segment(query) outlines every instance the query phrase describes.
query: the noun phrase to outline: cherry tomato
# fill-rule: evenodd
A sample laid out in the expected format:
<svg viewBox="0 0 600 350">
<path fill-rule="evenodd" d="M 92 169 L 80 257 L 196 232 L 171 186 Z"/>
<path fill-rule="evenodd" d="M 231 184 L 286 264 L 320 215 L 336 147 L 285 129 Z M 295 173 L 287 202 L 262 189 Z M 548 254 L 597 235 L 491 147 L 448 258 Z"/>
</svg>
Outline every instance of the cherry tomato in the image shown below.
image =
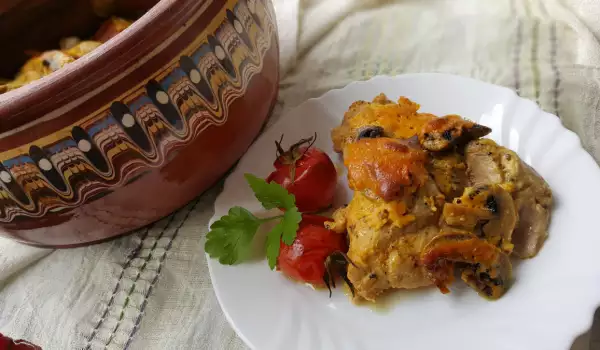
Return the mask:
<svg viewBox="0 0 600 350">
<path fill-rule="evenodd" d="M 9 337 L 0 334 L 0 350 L 42 350 L 41 347 L 34 345 L 29 342 L 22 340 L 14 340 Z"/>
<path fill-rule="evenodd" d="M 281 147 L 280 142 L 276 142 L 278 152 L 278 156 L 274 163 L 275 170 L 267 177 L 266 181 L 270 183 L 274 181 L 288 190 L 288 192 L 294 195 L 296 200 L 296 205 L 301 212 L 316 212 L 320 210 L 328 208 L 332 204 L 337 182 L 337 175 L 335 167 L 333 163 L 327 154 L 319 149 L 312 147 L 315 137 L 302 140 L 291 146 L 288 151 L 284 151 Z"/>
<path fill-rule="evenodd" d="M 280 247 L 280 253 L 278 259 L 278 266 L 280 271 L 289 277 L 295 280 L 308 283 L 319 286 L 325 286 L 323 278 L 325 273 L 325 261 L 333 252 L 347 252 L 347 246 L 345 234 L 339 234 L 329 230 L 323 226 L 324 222 L 332 220 L 323 216 L 313 215 L 303 215 L 303 219 L 300 224 L 295 241 L 289 246 L 281 242 Z"/>
<path fill-rule="evenodd" d="M 313 225 L 317 226 L 324 227 L 325 222 L 330 222 L 334 220 L 331 218 L 320 215 L 303 213 L 301 223 L 308 225 Z"/>
</svg>

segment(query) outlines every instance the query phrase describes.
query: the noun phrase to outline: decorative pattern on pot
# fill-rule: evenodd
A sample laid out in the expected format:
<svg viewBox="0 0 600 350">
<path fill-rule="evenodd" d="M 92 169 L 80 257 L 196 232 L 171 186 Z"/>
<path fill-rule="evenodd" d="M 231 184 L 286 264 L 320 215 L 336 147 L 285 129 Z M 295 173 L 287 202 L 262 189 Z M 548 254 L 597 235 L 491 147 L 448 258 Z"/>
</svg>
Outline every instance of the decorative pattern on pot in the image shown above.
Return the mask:
<svg viewBox="0 0 600 350">
<path fill-rule="evenodd" d="M 17 218 L 40 217 L 49 211 L 55 212 L 69 209 L 105 196 L 116 188 L 132 182 L 153 168 L 160 168 L 182 148 L 195 139 L 210 125 L 219 126 L 227 121 L 228 109 L 232 102 L 243 95 L 251 78 L 262 70 L 264 55 L 274 42 L 276 28 L 273 8 L 259 0 L 229 1 L 198 39 L 179 55 L 179 59 L 173 62 L 140 88 L 133 89 L 120 101 L 113 102 L 106 110 L 98 111 L 70 126 L 27 145 L 0 153 L 0 222 L 10 222 Z"/>
</svg>

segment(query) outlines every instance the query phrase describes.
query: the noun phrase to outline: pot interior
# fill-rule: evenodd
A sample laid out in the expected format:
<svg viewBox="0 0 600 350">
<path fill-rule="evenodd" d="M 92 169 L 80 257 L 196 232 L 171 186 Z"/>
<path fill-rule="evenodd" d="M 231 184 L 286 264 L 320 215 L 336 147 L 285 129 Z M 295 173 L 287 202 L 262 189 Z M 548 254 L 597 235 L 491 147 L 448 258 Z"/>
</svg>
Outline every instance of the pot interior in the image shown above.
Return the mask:
<svg viewBox="0 0 600 350">
<path fill-rule="evenodd" d="M 0 67 L 0 78 L 12 79 L 23 64 L 35 53 L 59 48 L 59 43 L 62 38 L 75 36 L 84 39 L 92 37 L 104 20 L 113 15 L 133 20 L 137 19 L 160 0 L 1 0 L 0 5 L 0 52 L 2 56 Z"/>
</svg>

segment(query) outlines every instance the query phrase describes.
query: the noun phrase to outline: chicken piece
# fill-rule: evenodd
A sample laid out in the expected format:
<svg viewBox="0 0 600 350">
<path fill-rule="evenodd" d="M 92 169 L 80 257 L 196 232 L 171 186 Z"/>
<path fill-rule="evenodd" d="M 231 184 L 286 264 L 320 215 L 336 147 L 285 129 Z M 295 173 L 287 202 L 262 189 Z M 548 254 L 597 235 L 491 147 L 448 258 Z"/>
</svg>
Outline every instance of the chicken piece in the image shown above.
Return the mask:
<svg viewBox="0 0 600 350">
<path fill-rule="evenodd" d="M 16 89 L 50 74 L 55 71 L 91 52 L 97 48 L 105 42 L 131 25 L 132 21 L 114 17 L 105 21 L 94 37 L 95 40 L 82 41 L 76 37 L 63 38 L 60 42 L 61 51 L 57 50 L 47 51 L 28 60 L 23 66 L 13 81 L 0 81 L 0 94 Z M 97 5 L 106 7 L 113 1 L 100 0 Z"/>
<path fill-rule="evenodd" d="M 463 156 L 456 152 L 451 152 L 449 153 L 438 153 L 430 154 L 428 162 L 426 166 L 428 171 L 432 176 L 441 192 L 445 195 L 447 199 L 451 199 L 460 196 L 469 183 L 466 171 L 467 167 Z"/>
<path fill-rule="evenodd" d="M 538 254 L 548 236 L 552 198 L 551 192 L 544 182 L 544 186 L 531 186 L 520 191 L 515 194 L 515 205 L 518 209 L 519 217 L 519 221 L 511 239 L 514 246 L 514 253 L 521 258 L 525 259 L 534 257 Z M 529 169 L 529 172 L 533 173 L 533 169 Z M 542 179 L 537 177 L 535 179 Z"/>
<path fill-rule="evenodd" d="M 448 150 L 456 146 L 460 146 L 465 144 L 472 140 L 485 136 L 491 132 L 490 128 L 472 122 L 464 119 L 457 115 L 450 115 L 439 118 L 436 118 L 431 120 L 422 127 L 419 136 L 419 140 L 424 149 L 431 151 L 443 151 Z"/>
<path fill-rule="evenodd" d="M 497 299 L 503 295 L 511 277 L 512 268 L 509 257 L 493 245 L 465 231 L 449 231 L 437 236 L 424 247 L 421 257 L 422 264 L 428 275 L 444 295 L 449 292 L 448 286 L 454 281 L 454 265 L 460 266 L 462 280 L 486 298 Z"/>
<path fill-rule="evenodd" d="M 332 139 L 336 152 L 342 152 L 346 144 L 351 143 L 363 137 L 386 137 L 404 139 L 409 139 L 416 135 L 424 149 L 432 151 L 444 151 L 456 146 L 464 145 L 469 141 L 486 135 L 492 132 L 489 128 L 466 120 L 456 115 L 451 115 L 440 118 L 428 113 L 418 113 L 419 105 L 404 97 L 400 97 L 397 103 L 390 101 L 383 93 L 374 98 L 373 102 L 359 101 L 353 103 L 345 114 L 342 124 L 332 130 Z"/>
<path fill-rule="evenodd" d="M 50 74 L 56 71 L 75 60 L 76 59 L 61 51 L 54 50 L 52 51 L 47 51 L 28 60 L 23 66 L 13 81 L 0 85 L 0 93 L 11 91 Z"/>
<path fill-rule="evenodd" d="M 61 68 L 67 64 L 73 62 L 75 59 L 68 55 L 60 51 L 48 51 L 28 60 L 17 75 L 14 80 L 0 86 L 0 93 L 16 89 L 17 88 L 39 79 Z"/>
<path fill-rule="evenodd" d="M 466 188 L 462 197 L 454 199 L 453 203 L 445 203 L 441 220 L 442 227 L 451 227 L 460 229 L 477 234 L 479 237 L 484 238 L 492 244 L 499 247 L 508 253 L 512 252 L 513 246 L 511 243 L 511 237 L 518 218 L 514 202 L 510 194 L 503 188 L 499 185 L 481 185 L 479 186 Z"/>
<path fill-rule="evenodd" d="M 372 103 L 377 104 L 394 104 L 394 102 L 389 99 L 384 93 L 381 93 L 375 97 L 372 101 Z"/>
<path fill-rule="evenodd" d="M 96 41 L 81 41 L 72 47 L 64 51 L 66 54 L 75 59 L 78 59 L 94 50 L 99 47 L 103 43 Z"/>
<path fill-rule="evenodd" d="M 389 201 L 369 197 L 361 192 L 356 192 L 348 207 L 340 209 L 334 213 L 334 222 L 327 225 L 329 229 L 339 232 L 347 230 L 349 241 L 348 257 L 353 263 L 348 266 L 348 277 L 355 289 L 356 297 L 373 301 L 383 292 L 391 288 L 415 288 L 432 285 L 432 282 L 420 264 L 420 253 L 424 246 L 434 237 L 440 233 L 437 224 L 444 200 L 433 181 L 429 179 L 418 189 L 416 196 L 408 195 L 401 200 Z"/>
<path fill-rule="evenodd" d="M 28 60 L 23 66 L 17 75 L 14 80 L 5 83 L 0 86 L 0 93 L 2 93 L 16 89 L 29 83 L 42 78 L 60 69 L 69 63 L 74 62 L 76 58 L 64 52 L 56 50 L 47 51 Z"/>
<path fill-rule="evenodd" d="M 6 92 L 14 90 L 26 84 L 24 83 L 16 83 L 12 81 L 3 81 L 1 82 L 0 83 L 0 94 L 2 94 Z"/>
<path fill-rule="evenodd" d="M 356 191 L 362 191 L 371 196 L 381 198 L 387 201 L 401 197 L 408 193 L 413 193 L 429 177 L 425 168 L 426 154 L 421 150 L 412 148 L 402 141 L 382 137 L 372 139 L 370 138 L 362 139 L 346 145 L 344 152 L 344 163 L 348 170 L 348 180 L 350 188 Z"/>
<path fill-rule="evenodd" d="M 128 28 L 133 22 L 131 21 L 116 17 L 112 17 L 105 21 L 98 30 L 95 34 L 93 38 L 96 41 L 103 43 L 107 41 L 121 32 Z"/>
<path fill-rule="evenodd" d="M 375 98 L 374 102 L 358 101 L 353 103 L 345 114 L 341 125 L 333 129 L 331 135 L 335 152 L 342 152 L 346 144 L 352 143 L 358 139 L 360 134 L 363 138 L 370 133 L 375 135 L 365 137 L 385 137 L 407 139 L 417 135 L 426 123 L 436 117 L 430 114 L 421 113 L 417 113 L 420 106 L 406 98 L 402 97 L 399 99 L 397 104 L 391 102 L 385 95 L 381 94 Z"/>
<path fill-rule="evenodd" d="M 61 51 L 69 50 L 77 45 L 81 42 L 81 39 L 77 37 L 73 36 L 74 37 L 69 37 L 63 38 L 60 40 L 59 45 Z"/>
<path fill-rule="evenodd" d="M 354 286 L 357 297 L 372 301 L 384 291 L 393 288 L 415 288 L 431 285 L 432 281 L 420 263 L 421 251 L 430 240 L 439 234 L 439 221 L 446 195 L 460 194 L 467 184 L 466 165 L 461 155 L 451 153 L 429 156 L 423 148 L 418 136 L 429 123 L 438 117 L 428 114 L 417 113 L 419 106 L 406 98 L 400 98 L 397 104 L 390 101 L 385 95 L 381 94 L 370 103 L 362 101 L 354 102 L 345 115 L 342 124 L 331 132 L 336 151 L 343 151 L 344 162 L 348 170 L 348 183 L 355 193 L 348 207 L 336 211 L 333 223 L 328 224 L 329 228 L 337 232 L 347 231 L 349 239 L 348 257 L 353 263 L 348 265 L 348 278 Z M 440 192 L 437 182 L 443 186 L 445 193 Z M 448 123 L 439 123 L 440 127 L 446 127 Z M 459 121 L 453 120 L 454 126 Z"/>
<path fill-rule="evenodd" d="M 548 185 L 544 180 L 535 170 L 525 163 L 512 151 L 498 145 L 493 140 L 481 139 L 469 143 L 465 149 L 465 157 L 468 168 L 468 173 L 471 184 L 475 186 L 481 184 L 498 184 L 510 192 L 514 201 L 518 219 L 515 229 L 512 235 L 513 251 L 516 255 L 522 258 L 531 258 L 538 253 L 547 237 L 552 203 L 552 193 Z"/>
<path fill-rule="evenodd" d="M 490 129 L 453 115 L 439 118 L 429 114 L 418 113 L 419 105 L 403 97 L 394 104 L 384 95 L 379 95 L 372 102 L 358 101 L 349 108 L 341 125 L 331 132 L 336 151 L 343 152 L 350 187 L 356 192 L 348 206 L 335 212 L 333 221 L 327 227 L 339 233 L 347 231 L 349 243 L 347 277 L 354 286 L 356 297 L 372 301 L 388 289 L 416 288 L 434 284 L 446 291 L 456 267 L 461 273 L 461 279 L 487 298 L 498 298 L 504 294 L 512 268 L 508 257 L 513 248 L 511 241 L 520 242 L 520 253 L 535 246 L 535 252 L 539 249 L 538 241 L 521 238 L 532 237 L 531 231 L 547 230 L 547 217 L 532 224 L 529 218 L 521 218 L 532 210 L 547 210 L 551 204 L 551 193 L 542 179 L 513 153 L 487 140 L 474 140 L 489 133 Z M 541 218 L 539 212 L 532 217 Z"/>
</svg>

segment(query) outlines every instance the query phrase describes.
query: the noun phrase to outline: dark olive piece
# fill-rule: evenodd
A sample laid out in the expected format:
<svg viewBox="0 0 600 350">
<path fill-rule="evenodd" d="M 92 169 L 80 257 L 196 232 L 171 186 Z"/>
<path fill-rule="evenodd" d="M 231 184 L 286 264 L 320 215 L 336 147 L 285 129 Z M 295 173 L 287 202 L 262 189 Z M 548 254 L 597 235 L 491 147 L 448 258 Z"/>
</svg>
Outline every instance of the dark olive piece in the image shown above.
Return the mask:
<svg viewBox="0 0 600 350">
<path fill-rule="evenodd" d="M 487 197 L 485 205 L 487 209 L 488 209 L 494 214 L 498 213 L 498 204 L 496 200 L 493 195 L 491 195 Z"/>
<path fill-rule="evenodd" d="M 382 127 L 378 126 L 366 126 L 368 127 L 361 128 L 358 134 L 357 140 L 358 139 L 359 140 L 363 138 L 375 138 L 382 137 L 384 134 L 384 130 Z"/>
<path fill-rule="evenodd" d="M 481 274 L 480 272 L 480 280 L 487 282 L 491 282 L 492 280 L 491 276 L 486 272 L 482 272 Z"/>
<path fill-rule="evenodd" d="M 452 130 L 450 129 L 446 130 L 445 130 L 442 135 L 443 138 L 448 141 L 452 140 L 453 136 L 452 134 Z"/>
</svg>

